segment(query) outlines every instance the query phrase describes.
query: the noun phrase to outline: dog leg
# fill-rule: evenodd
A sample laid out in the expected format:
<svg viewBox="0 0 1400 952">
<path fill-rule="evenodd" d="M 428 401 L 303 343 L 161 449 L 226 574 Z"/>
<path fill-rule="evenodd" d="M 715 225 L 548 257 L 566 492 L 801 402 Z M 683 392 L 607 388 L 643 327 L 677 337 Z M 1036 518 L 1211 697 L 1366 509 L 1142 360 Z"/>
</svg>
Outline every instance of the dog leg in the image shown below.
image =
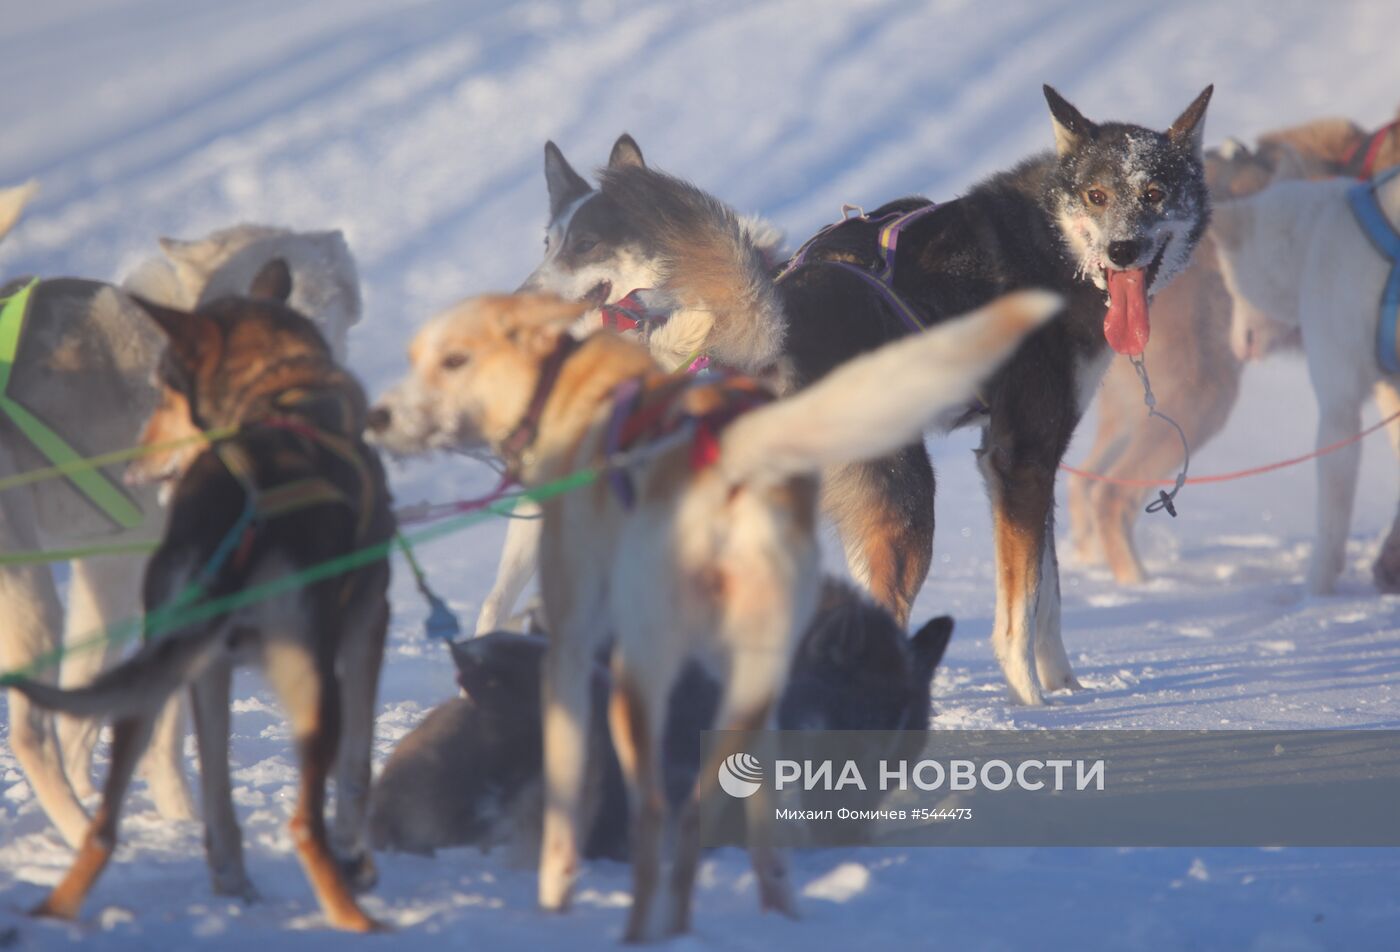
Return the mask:
<svg viewBox="0 0 1400 952">
<path fill-rule="evenodd" d="M 193 683 L 190 691 L 200 766 L 200 778 L 205 829 L 206 855 L 211 874 L 213 891 L 219 895 L 239 897 L 248 902 L 257 901 L 258 894 L 247 875 L 244 863 L 242 838 L 232 798 L 229 757 L 231 663 L 218 661 Z"/>
<path fill-rule="evenodd" d="M 1390 593 L 1400 592 L 1400 509 L 1397 514 L 1373 567 L 1373 578 L 1380 591 Z M 1383 419 L 1400 412 L 1400 387 L 1391 380 L 1382 380 L 1375 388 L 1375 394 Z M 1400 422 L 1396 422 L 1386 428 L 1394 450 L 1400 457 Z"/>
<path fill-rule="evenodd" d="M 183 692 L 177 692 L 169 698 L 156 719 L 153 739 L 144 760 L 143 771 L 158 813 L 166 819 L 181 820 L 194 820 L 198 818 L 184 769 L 184 742 L 187 734 L 185 722 Z"/>
<path fill-rule="evenodd" d="M 32 910 L 32 915 L 72 920 L 76 917 L 86 896 L 105 867 L 115 848 L 122 804 L 136 766 L 151 733 L 152 719 L 142 716 L 119 721 L 114 724 L 110 768 L 104 787 L 102 801 L 70 869 L 63 879 L 38 906 Z"/>
<path fill-rule="evenodd" d="M 933 553 L 935 480 L 931 463 L 923 445 L 918 443 L 880 460 L 834 468 L 822 475 L 822 508 L 835 524 L 845 550 L 851 576 L 894 616 L 900 627 L 906 627 L 913 602 L 928 575 Z"/>
<path fill-rule="evenodd" d="M 1100 503 L 1101 495 L 1109 487 L 1102 483 L 1075 475 L 1070 475 L 1067 488 L 1067 501 L 1071 527 L 1071 559 L 1074 564 L 1086 567 L 1100 564 L 1104 557 L 1100 542 L 1103 531 Z M 1126 437 L 1118 433 L 1119 422 L 1117 414 L 1110 414 L 1111 394 L 1106 379 L 1103 397 L 1100 401 L 1100 419 L 1095 441 L 1081 466 L 1089 473 L 1104 473 L 1121 454 Z"/>
<path fill-rule="evenodd" d="M 780 652 L 758 651 L 739 654 L 731 660 L 729 680 L 716 722 L 719 731 L 749 732 L 772 727 L 771 718 L 784 683 L 789 659 Z M 774 807 L 771 791 L 764 785 L 744 801 L 747 846 L 759 893 L 760 907 L 794 919 L 800 917 L 785 854 L 775 845 L 773 833 Z M 684 902 L 676 907 L 685 914 L 677 929 L 688 928 L 691 892 L 700 854 L 699 808 L 716 784 L 720 760 L 734 752 L 717 743 L 710 762 L 701 769 L 690 801 L 678 849 L 676 891 L 684 890 Z"/>
<path fill-rule="evenodd" d="M 67 610 L 64 631 L 64 645 L 74 645 L 116 621 L 136 616 L 140 610 L 140 593 L 144 560 L 133 555 L 76 560 L 72 564 L 67 596 Z M 78 795 L 85 798 L 96 791 L 92 781 L 92 757 L 103 725 L 98 719 L 58 716 L 57 731 L 68 777 Z M 61 666 L 59 683 L 65 688 L 88 685 L 103 668 L 107 652 L 90 646 L 65 655 Z"/>
<path fill-rule="evenodd" d="M 379 928 L 358 906 L 329 847 L 324 812 L 327 778 L 335 759 L 340 733 L 340 701 L 334 661 L 324 646 L 316 657 L 311 647 L 298 641 L 268 640 L 264 650 L 264 668 L 289 717 L 301 765 L 297 805 L 289 827 L 299 859 L 331 927 L 365 933 Z M 324 632 L 327 622 L 321 619 L 315 630 L 322 639 L 332 640 L 335 633 Z"/>
<path fill-rule="evenodd" d="M 1064 647 L 1062 635 L 1059 570 L 1055 543 L 1053 509 L 1045 527 L 1036 609 L 1035 648 L 1037 673 L 1043 689 L 1049 691 L 1064 689 L 1078 690 L 1083 687 L 1074 675 Z"/>
<path fill-rule="evenodd" d="M 42 809 L 69 845 L 76 848 L 83 843 L 90 819 L 66 777 L 52 717 L 17 692 L 8 692 L 9 737 L 12 750 Z M 0 606 L 4 607 L 5 631 L 0 640 L 0 661 L 6 670 L 22 669 L 55 649 L 63 615 L 48 566 L 0 567 Z M 38 538 L 33 519 L 33 509 L 27 505 L 0 501 L 0 551 L 26 551 L 38 548 Z M 35 678 L 53 682 L 54 672 L 50 669 L 32 672 Z M 0 472 L 10 472 L 8 467 L 0 466 Z M 5 454 L 0 448 L 0 463 Z"/>
<path fill-rule="evenodd" d="M 537 562 L 542 521 L 539 507 L 522 502 L 516 509 L 518 515 L 536 517 L 528 519 L 513 519 L 508 521 L 504 546 L 493 587 L 483 601 L 476 625 L 476 635 L 497 631 L 509 618 L 519 597 L 534 574 Z"/>
<path fill-rule="evenodd" d="M 647 695 L 657 695 L 654 689 L 661 681 L 654 672 L 648 672 L 647 684 L 654 690 L 646 690 L 620 663 L 614 665 L 613 684 L 608 713 L 613 743 L 627 788 L 631 823 L 630 840 L 633 880 L 633 901 L 623 940 L 634 943 L 655 940 L 663 934 L 655 911 L 660 878 L 665 816 L 667 807 L 659 760 L 661 741 L 657 713 L 664 720 L 666 690 L 659 693 L 663 704 L 659 708 L 649 704 Z"/>
<path fill-rule="evenodd" d="M 595 651 L 605 627 L 602 611 L 601 588 L 591 593 L 584 591 L 589 603 L 570 615 L 557 611 L 555 605 L 545 605 L 551 619 L 559 618 L 545 657 L 542 681 L 542 708 L 545 798 L 538 895 L 541 908 L 553 911 L 567 910 L 580 858 L 583 793 L 587 767 L 588 733 L 591 715 L 591 685 Z"/>
<path fill-rule="evenodd" d="M 1147 491 L 1136 486 L 1106 485 L 1100 488 L 1097 511 L 1101 544 L 1108 564 L 1117 582 L 1124 585 L 1142 584 L 1148 577 L 1136 549 L 1133 533 Z M 1160 424 L 1145 422 L 1133 435 L 1118 458 L 1105 470 L 1108 476 L 1120 479 L 1139 479 L 1169 475 L 1182 461 L 1179 441 Z"/>
<path fill-rule="evenodd" d="M 1307 573 L 1306 590 L 1309 595 L 1329 595 L 1345 566 L 1346 541 L 1351 519 L 1360 461 L 1360 445 L 1353 443 L 1318 459 L 1317 537 Z M 1332 404 L 1321 407 L 1316 446 L 1321 447 L 1355 436 L 1360 429 L 1359 404 Z"/>
<path fill-rule="evenodd" d="M 353 889 L 366 890 L 376 885 L 377 873 L 367 839 L 367 818 L 371 783 L 372 751 L 378 685 L 388 623 L 388 605 L 381 598 L 368 623 L 357 626 L 342 643 L 343 696 L 342 713 L 344 728 L 336 768 L 336 808 L 332 831 L 332 843 Z"/>
<path fill-rule="evenodd" d="M 1013 702 L 1037 706 L 1045 702 L 1037 673 L 1035 643 L 1036 611 L 1044 559 L 1045 531 L 1053 500 L 1053 471 L 1033 462 L 1015 461 L 1009 451 L 985 443 L 978 452 L 979 464 L 987 483 L 992 504 L 997 574 L 997 600 L 992 641 L 995 654 L 1006 677 Z"/>
</svg>

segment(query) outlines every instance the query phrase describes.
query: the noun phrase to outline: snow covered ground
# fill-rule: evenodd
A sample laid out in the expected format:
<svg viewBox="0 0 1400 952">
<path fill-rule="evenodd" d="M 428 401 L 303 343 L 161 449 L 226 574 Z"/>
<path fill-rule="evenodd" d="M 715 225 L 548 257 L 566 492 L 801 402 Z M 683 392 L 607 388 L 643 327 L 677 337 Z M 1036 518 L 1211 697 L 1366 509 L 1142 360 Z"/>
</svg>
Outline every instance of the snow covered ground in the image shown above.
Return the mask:
<svg viewBox="0 0 1400 952">
<path fill-rule="evenodd" d="M 1208 142 L 1338 112 L 1375 127 L 1400 105 L 1396 4 L 1057 2 L 731 0 L 706 4 L 335 0 L 54 0 L 8 4 L 0 25 L 0 185 L 38 175 L 45 191 L 0 252 L 0 273 L 115 277 L 153 250 L 156 235 L 194 236 L 241 219 L 346 231 L 364 277 L 368 319 L 352 335 L 352 365 L 376 391 L 400 370 L 409 330 L 457 296 L 516 285 L 537 258 L 545 208 L 540 146 L 553 137 L 581 170 L 600 162 L 619 131 L 634 133 L 653 164 L 691 178 L 741 208 L 766 212 L 798 239 L 836 216 L 842 201 L 869 205 L 911 191 L 946 197 L 1051 140 L 1039 83 L 1050 81 L 1091 116 L 1165 125 L 1208 81 L 1216 84 Z M 1243 483 L 1186 489 L 1178 520 L 1146 516 L 1139 533 L 1155 580 L 1124 590 L 1099 571 L 1064 568 L 1066 644 L 1088 690 L 1033 711 L 1007 705 L 988 641 L 993 600 L 990 529 L 966 434 L 932 442 L 940 473 L 938 554 L 915 614 L 955 613 L 959 629 L 935 689 L 938 727 L 1400 727 L 1400 600 L 1373 593 L 1368 566 L 1395 510 L 1397 465 L 1381 437 L 1368 441 L 1342 595 L 1304 600 L 1298 590 L 1312 524 L 1313 472 L 1305 467 Z M 795 857 L 805 916 L 798 924 L 760 916 L 744 856 L 723 850 L 704 862 L 692 948 L 945 946 L 951 948 L 1395 948 L 1400 921 L 1395 850 L 982 850 L 818 850 Z M 76 925 L 33 923 L 18 913 L 64 870 L 70 855 L 44 821 L 7 749 L 0 753 L 0 947 L 319 948 L 347 941 L 326 932 L 285 836 L 294 772 L 284 724 L 259 682 L 238 681 L 233 757 L 253 876 L 267 899 L 250 908 L 209 895 L 198 826 L 159 821 L 141 789 L 133 796 L 119 856 Z M 532 872 L 457 850 L 432 860 L 384 857 L 370 912 L 395 926 L 394 947 L 611 947 L 628 903 L 625 867 L 594 863 L 572 917 L 547 917 L 534 910 Z M 1301 363 L 1285 361 L 1252 369 L 1230 428 L 1194 460 L 1200 474 L 1248 465 L 1310 449 L 1316 413 Z M 442 649 L 421 637 L 422 605 L 401 575 L 382 695 L 380 754 L 454 688 Z M 488 587 L 502 531 L 495 524 L 424 549 L 428 571 L 468 620 Z M 450 460 L 394 468 L 399 500 L 459 497 L 487 486 L 487 472 Z"/>
</svg>

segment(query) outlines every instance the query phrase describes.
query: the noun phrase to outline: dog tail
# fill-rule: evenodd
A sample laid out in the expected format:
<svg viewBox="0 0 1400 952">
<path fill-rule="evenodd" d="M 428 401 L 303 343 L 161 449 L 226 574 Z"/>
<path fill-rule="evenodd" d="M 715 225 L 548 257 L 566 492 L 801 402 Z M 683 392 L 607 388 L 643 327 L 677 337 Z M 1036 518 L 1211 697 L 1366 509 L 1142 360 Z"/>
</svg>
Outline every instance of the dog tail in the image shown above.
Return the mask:
<svg viewBox="0 0 1400 952">
<path fill-rule="evenodd" d="M 951 616 L 943 615 L 934 618 L 925 624 L 909 641 L 910 652 L 913 660 L 913 682 L 926 690 L 949 645 L 954 629 L 954 620 Z"/>
<path fill-rule="evenodd" d="M 145 645 L 129 659 L 100 675 L 87 686 L 65 689 L 40 681 L 21 679 L 4 685 L 23 694 L 39 707 L 78 717 L 100 717 L 114 720 L 155 713 L 170 695 L 201 674 L 227 646 L 219 636 L 223 626 L 211 625 L 193 632 L 161 637 Z"/>
<path fill-rule="evenodd" d="M 39 185 L 37 180 L 31 179 L 21 185 L 0 189 L 0 239 L 10 232 L 18 221 L 25 207 L 38 191 Z"/>
<path fill-rule="evenodd" d="M 751 482 L 770 483 L 827 466 L 877 458 L 915 440 L 936 418 L 971 401 L 979 385 L 1008 358 L 1025 336 L 1061 309 L 1061 298 L 1047 291 L 1023 291 L 1005 295 L 979 310 L 899 340 L 847 362 L 799 393 L 739 417 L 722 434 L 720 464 L 732 483 Z"/>
</svg>

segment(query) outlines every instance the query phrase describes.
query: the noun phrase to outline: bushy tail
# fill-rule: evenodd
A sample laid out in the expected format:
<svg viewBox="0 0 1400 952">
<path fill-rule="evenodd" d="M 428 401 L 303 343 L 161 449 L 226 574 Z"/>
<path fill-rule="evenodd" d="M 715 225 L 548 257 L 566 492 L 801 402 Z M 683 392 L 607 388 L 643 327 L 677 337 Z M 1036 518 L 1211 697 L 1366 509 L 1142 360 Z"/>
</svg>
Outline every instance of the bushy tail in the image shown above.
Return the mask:
<svg viewBox="0 0 1400 952">
<path fill-rule="evenodd" d="M 742 416 L 722 433 L 720 465 L 733 482 L 772 482 L 832 465 L 880 457 L 916 439 L 936 418 L 970 401 L 979 385 L 1012 353 L 1024 337 L 1061 309 L 1061 298 L 1046 291 L 1021 291 L 1001 297 L 979 310 L 904 338 L 849 361 L 797 394 Z"/>
<path fill-rule="evenodd" d="M 21 185 L 0 189 L 0 240 L 10 231 L 18 221 L 25 207 L 37 192 L 39 188 L 37 180 L 31 180 Z"/>
<path fill-rule="evenodd" d="M 129 659 L 102 674 L 88 685 L 78 688 L 62 689 L 43 682 L 21 679 L 5 685 L 26 696 L 39 707 L 79 717 L 100 717 L 113 720 L 155 713 L 173 693 L 198 676 L 225 647 L 219 635 L 224 626 L 215 624 L 192 632 L 158 638 L 146 645 Z"/>
</svg>

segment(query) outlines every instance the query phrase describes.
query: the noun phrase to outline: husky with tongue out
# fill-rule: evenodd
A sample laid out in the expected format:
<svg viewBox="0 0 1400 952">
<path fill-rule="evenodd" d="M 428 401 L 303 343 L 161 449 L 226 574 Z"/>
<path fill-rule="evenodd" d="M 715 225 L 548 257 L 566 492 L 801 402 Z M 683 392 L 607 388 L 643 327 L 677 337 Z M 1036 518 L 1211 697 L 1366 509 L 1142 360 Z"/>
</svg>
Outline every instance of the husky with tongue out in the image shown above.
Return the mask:
<svg viewBox="0 0 1400 952">
<path fill-rule="evenodd" d="M 1049 86 L 1045 87 L 1057 147 L 981 182 L 961 198 L 933 207 L 925 199 L 902 199 L 825 231 L 807 245 L 782 278 L 785 308 L 794 317 L 786 342 L 796 385 L 816 378 L 841 360 L 907 331 L 909 312 L 929 326 L 1018 288 L 1049 287 L 1066 299 L 1065 313 L 1032 334 L 986 386 L 976 405 L 945 421 L 949 427 L 979 425 L 985 434 L 977 456 L 992 500 L 998 579 L 993 645 L 1015 701 L 1038 705 L 1048 691 L 1077 687 L 1061 640 L 1058 572 L 1053 533 L 1053 496 L 1056 469 L 1113 353 L 1140 356 L 1150 335 L 1149 300 L 1186 264 L 1209 219 L 1208 198 L 1202 163 L 1203 119 L 1212 89 L 1206 88 L 1164 132 L 1124 123 L 1090 121 Z M 932 479 L 922 447 L 912 447 L 904 476 L 897 456 L 854 481 L 899 483 L 907 524 L 932 527 Z M 874 275 L 893 258 L 888 294 L 852 271 L 863 267 Z M 893 552 L 893 556 L 928 567 L 924 551 Z M 905 219 L 892 243 L 887 226 L 897 215 L 927 209 Z M 826 494 L 841 490 L 839 478 L 823 486 Z"/>
</svg>

